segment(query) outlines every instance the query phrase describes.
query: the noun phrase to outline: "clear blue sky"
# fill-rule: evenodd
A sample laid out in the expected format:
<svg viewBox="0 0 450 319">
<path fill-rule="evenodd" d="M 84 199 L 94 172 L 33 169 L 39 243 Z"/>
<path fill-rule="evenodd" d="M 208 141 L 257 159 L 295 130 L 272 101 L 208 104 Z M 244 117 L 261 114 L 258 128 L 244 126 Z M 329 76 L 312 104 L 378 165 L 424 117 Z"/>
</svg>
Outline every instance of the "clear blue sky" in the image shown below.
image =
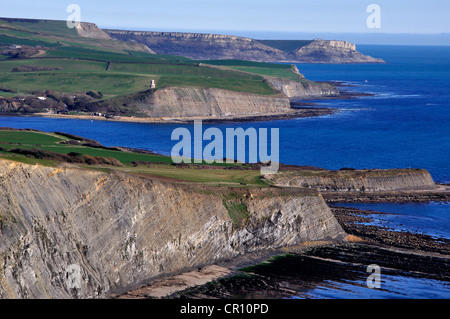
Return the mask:
<svg viewBox="0 0 450 319">
<path fill-rule="evenodd" d="M 0 0 L 0 16 L 7 17 L 36 18 L 65 20 L 69 16 L 65 8 L 72 3 L 80 5 L 81 9 L 82 21 L 93 22 L 104 28 L 119 28 L 162 31 L 196 31 L 201 32 L 230 31 L 273 32 L 277 33 L 290 32 L 300 32 L 311 33 L 315 32 L 354 33 L 450 33 L 450 0 L 409 1 L 405 0 L 346 0 L 342 1 L 330 0 L 202 0 L 112 0 L 107 1 L 79 0 Z M 369 15 L 366 11 L 367 6 L 374 3 L 381 7 L 381 29 L 367 29 L 366 20 Z"/>
</svg>

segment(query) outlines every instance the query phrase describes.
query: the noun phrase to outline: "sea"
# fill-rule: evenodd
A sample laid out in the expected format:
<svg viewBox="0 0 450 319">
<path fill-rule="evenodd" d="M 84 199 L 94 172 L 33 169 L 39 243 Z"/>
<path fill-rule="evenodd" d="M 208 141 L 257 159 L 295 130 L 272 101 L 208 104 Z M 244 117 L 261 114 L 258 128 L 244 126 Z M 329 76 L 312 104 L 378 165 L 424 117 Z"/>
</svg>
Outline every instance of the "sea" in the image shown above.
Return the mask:
<svg viewBox="0 0 450 319">
<path fill-rule="evenodd" d="M 351 168 L 424 168 L 430 172 L 435 182 L 450 184 L 450 46 L 404 46 L 358 45 L 357 49 L 362 53 L 385 59 L 386 64 L 297 64 L 298 69 L 308 79 L 315 81 L 336 81 L 342 85 L 341 90 L 357 93 L 372 93 L 353 99 L 310 100 L 319 107 L 329 107 L 338 110 L 335 114 L 315 117 L 248 123 L 203 124 L 204 129 L 215 126 L 225 132 L 225 128 L 279 128 L 279 150 L 280 162 L 285 164 L 308 165 L 330 169 Z M 29 128 L 52 132 L 61 131 L 94 139 L 107 146 L 123 146 L 149 150 L 169 156 L 176 142 L 170 138 L 174 129 L 180 127 L 192 128 L 191 124 L 158 124 L 126 123 L 109 121 L 58 119 L 31 117 L 0 117 L 0 127 Z M 448 282 L 404 276 L 385 276 L 382 290 L 368 288 L 361 279 L 366 275 L 360 273 L 355 280 L 335 278 L 313 288 L 307 293 L 292 293 L 292 298 L 390 298 L 450 298 L 450 287 Z M 450 238 L 450 204 L 441 202 L 397 204 L 387 203 L 349 205 L 348 206 L 389 214 L 374 214 L 374 223 L 392 226 L 396 230 L 414 231 L 439 238 Z"/>
</svg>

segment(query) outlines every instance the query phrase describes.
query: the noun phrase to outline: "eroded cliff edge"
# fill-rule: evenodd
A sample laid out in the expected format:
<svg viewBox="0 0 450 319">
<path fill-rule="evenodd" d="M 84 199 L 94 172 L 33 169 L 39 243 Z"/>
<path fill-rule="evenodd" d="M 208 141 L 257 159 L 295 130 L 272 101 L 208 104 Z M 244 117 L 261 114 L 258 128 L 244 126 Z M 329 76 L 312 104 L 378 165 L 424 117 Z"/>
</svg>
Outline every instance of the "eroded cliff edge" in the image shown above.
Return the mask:
<svg viewBox="0 0 450 319">
<path fill-rule="evenodd" d="M 77 298 L 103 297 L 112 292 L 118 292 L 133 288 L 154 277 L 224 260 L 247 253 L 273 249 L 300 243 L 304 241 L 331 240 L 342 238 L 345 234 L 318 192 L 286 188 L 232 189 L 213 192 L 209 189 L 195 188 L 191 185 L 173 184 L 144 177 L 115 172 L 107 173 L 70 167 L 54 168 L 0 160 L 0 298 Z M 69 289 L 67 283 L 67 270 L 72 264 L 81 267 L 81 289 Z M 248 217 L 239 223 L 231 218 L 233 202 L 245 206 Z"/>
<path fill-rule="evenodd" d="M 331 171 L 326 170 L 310 171 L 287 171 L 265 176 L 277 185 L 310 188 L 325 192 L 369 192 L 392 191 L 436 190 L 438 187 L 434 182 L 432 177 L 428 171 L 423 169 L 390 169 L 356 170 L 352 169 L 348 170 L 343 170 Z"/>
<path fill-rule="evenodd" d="M 188 87 L 170 87 L 158 89 L 153 92 L 144 92 L 133 98 L 128 105 L 144 115 L 154 118 L 182 118 L 197 117 L 206 118 L 243 117 L 251 115 L 264 116 L 287 114 L 292 111 L 291 104 L 291 99 L 295 98 L 330 97 L 340 95 L 339 89 L 329 84 L 305 81 L 305 83 L 290 80 L 271 77 L 266 77 L 267 82 L 280 94 L 268 96 L 263 95 L 212 88 Z"/>
<path fill-rule="evenodd" d="M 105 29 L 104 32 L 114 39 L 124 41 L 130 41 L 144 44 L 158 54 L 163 54 L 183 56 L 196 60 L 212 60 L 233 59 L 263 62 L 317 63 L 385 63 L 382 59 L 376 58 L 363 54 L 357 50 L 355 45 L 346 41 L 316 39 L 309 41 L 298 41 L 298 46 L 293 49 L 281 49 L 276 46 L 271 45 L 272 41 L 257 40 L 249 38 L 228 35 L 173 32 L 157 32 L 114 30 Z"/>
<path fill-rule="evenodd" d="M 332 171 L 320 169 L 322 170 L 287 170 L 270 175 L 264 177 L 275 185 L 282 187 L 299 187 L 319 191 L 327 203 L 342 202 L 419 202 L 442 201 L 449 201 L 450 197 L 450 187 L 447 185 L 436 184 L 428 171 L 424 169 L 366 169 L 362 170 L 348 169 L 344 169 Z"/>
</svg>

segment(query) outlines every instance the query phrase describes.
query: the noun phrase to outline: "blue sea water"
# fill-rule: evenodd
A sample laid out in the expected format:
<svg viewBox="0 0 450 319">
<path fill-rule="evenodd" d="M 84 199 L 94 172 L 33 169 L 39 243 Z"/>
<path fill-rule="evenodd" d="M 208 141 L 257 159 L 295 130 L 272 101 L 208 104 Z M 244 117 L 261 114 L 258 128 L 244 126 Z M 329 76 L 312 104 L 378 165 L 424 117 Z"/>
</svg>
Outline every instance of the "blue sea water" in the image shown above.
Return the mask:
<svg viewBox="0 0 450 319">
<path fill-rule="evenodd" d="M 450 289 L 449 284 L 441 281 L 424 278 L 419 278 L 397 275 L 393 276 L 384 274 L 381 275 L 381 289 L 373 289 L 367 287 L 366 282 L 367 274 L 362 273 L 355 275 L 355 280 L 348 280 L 343 282 L 339 281 L 327 281 L 317 287 L 309 291 L 300 293 L 292 297 L 294 299 L 363 299 L 447 299 L 450 297 Z"/>
<path fill-rule="evenodd" d="M 308 79 L 316 81 L 339 81 L 349 86 L 342 89 L 359 92 L 373 93 L 374 96 L 351 99 L 314 101 L 320 105 L 340 109 L 337 114 L 318 117 L 251 123 L 204 124 L 204 129 L 212 126 L 220 128 L 224 132 L 229 127 L 280 128 L 280 162 L 287 164 L 310 165 L 333 169 L 345 167 L 362 168 L 423 168 L 428 169 L 436 182 L 450 182 L 450 47 L 422 46 L 397 46 L 359 45 L 360 52 L 385 59 L 386 64 L 297 64 L 298 68 Z M 125 146 L 145 149 L 169 155 L 176 142 L 171 140 L 171 132 L 180 125 L 192 129 L 192 125 L 170 124 L 146 124 L 26 117 L 0 117 L 0 126 L 37 129 L 47 131 L 62 131 L 95 139 L 108 146 Z"/>
<path fill-rule="evenodd" d="M 346 90 L 374 94 L 373 96 L 351 99 L 314 101 L 320 105 L 340 109 L 337 114 L 318 117 L 251 123 L 231 123 L 204 125 L 204 129 L 213 126 L 223 130 L 229 127 L 280 128 L 280 162 L 287 164 L 310 165 L 333 169 L 345 167 L 361 168 L 423 168 L 429 170 L 436 182 L 450 183 L 450 47 L 416 46 L 388 46 L 360 45 L 357 49 L 364 53 L 384 59 L 387 64 L 349 64 L 341 65 L 319 64 L 297 64 L 299 69 L 308 79 L 316 81 L 343 81 Z M 171 132 L 178 127 L 193 128 L 186 124 L 146 124 L 23 117 L 0 117 L 0 126 L 37 129 L 50 132 L 61 131 L 94 139 L 108 146 L 123 146 L 146 149 L 168 155 L 176 142 L 171 140 Z M 427 203 L 418 205 L 414 204 L 365 204 L 359 208 L 391 213 L 391 227 L 407 230 L 413 230 L 450 239 L 450 204 L 438 203 Z M 434 293 L 416 289 L 418 297 L 423 293 Z M 415 281 L 410 287 L 406 284 L 403 289 L 414 289 Z M 433 291 L 442 296 L 438 288 Z M 339 295 L 329 293 L 335 297 Z"/>
<path fill-rule="evenodd" d="M 332 169 L 344 167 L 365 168 L 399 168 L 416 167 L 428 169 L 436 182 L 450 182 L 450 47 L 414 46 L 381 46 L 367 45 L 358 47 L 362 52 L 385 59 L 388 63 L 384 64 L 349 64 L 341 65 L 319 64 L 298 64 L 298 68 L 308 79 L 320 81 L 340 81 L 353 86 L 344 89 L 355 91 L 374 93 L 375 96 L 349 100 L 336 100 L 316 101 L 321 105 L 340 109 L 338 114 L 320 117 L 253 123 L 235 123 L 204 125 L 204 129 L 213 126 L 223 129 L 229 127 L 280 128 L 280 162 L 288 164 L 311 165 Z M 49 131 L 63 131 L 95 139 L 106 145 L 113 146 L 126 146 L 147 149 L 169 155 L 175 143 L 170 137 L 173 129 L 184 125 L 174 124 L 147 124 L 35 118 L 0 117 L 0 125 L 21 128 L 31 128 Z"/>
<path fill-rule="evenodd" d="M 302 161 L 329 168 L 337 169 L 344 166 L 359 168 L 371 168 L 418 167 L 428 169 L 437 182 L 450 182 L 450 47 L 392 46 L 358 46 L 362 52 L 385 59 L 389 63 L 380 65 L 297 65 L 307 78 L 314 80 L 331 80 L 342 81 L 355 86 L 349 90 L 373 93 L 376 96 L 355 100 L 330 101 L 322 104 L 346 110 L 337 115 L 321 118 L 298 120 L 296 124 L 302 128 L 296 143 L 291 146 L 289 154 L 284 155 L 285 160 L 291 162 L 295 161 L 293 154 L 299 156 L 296 162 Z M 296 129 L 291 128 L 285 133 L 294 134 Z"/>
</svg>

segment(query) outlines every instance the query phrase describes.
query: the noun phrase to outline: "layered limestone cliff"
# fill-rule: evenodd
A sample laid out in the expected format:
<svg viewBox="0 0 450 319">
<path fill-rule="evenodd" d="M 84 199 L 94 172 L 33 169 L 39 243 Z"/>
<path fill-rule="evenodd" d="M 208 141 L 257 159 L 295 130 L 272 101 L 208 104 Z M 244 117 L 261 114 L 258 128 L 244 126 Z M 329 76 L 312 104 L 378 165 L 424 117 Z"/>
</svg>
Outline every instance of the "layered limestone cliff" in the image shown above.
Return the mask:
<svg viewBox="0 0 450 319">
<path fill-rule="evenodd" d="M 82 37 L 91 38 L 102 40 L 115 40 L 104 31 L 95 24 L 86 22 L 81 22 L 76 28 L 77 34 Z M 144 44 L 133 41 L 120 43 L 120 41 L 102 41 L 102 45 L 105 47 L 108 47 L 112 49 L 120 49 L 138 51 L 154 54 L 156 53 Z"/>
<path fill-rule="evenodd" d="M 300 82 L 287 79 L 272 77 L 265 76 L 266 79 L 271 86 L 275 89 L 279 91 L 289 98 L 299 98 L 303 99 L 320 97 L 335 96 L 339 96 L 340 94 L 339 90 L 334 86 L 328 83 L 318 82 L 313 82 L 305 80 Z"/>
<path fill-rule="evenodd" d="M 321 83 L 306 81 L 299 82 L 291 80 L 271 77 L 265 77 L 269 85 L 280 92 L 280 94 L 269 96 L 211 88 L 183 87 L 171 87 L 158 89 L 154 91 L 142 93 L 135 97 L 128 105 L 147 117 L 156 118 L 187 118 L 191 117 L 214 118 L 276 115 L 292 111 L 289 99 L 300 98 L 317 98 L 329 96 L 339 96 L 340 92 L 337 88 L 327 83 Z"/>
<path fill-rule="evenodd" d="M 76 30 L 78 34 L 79 35 L 83 37 L 93 38 L 102 39 L 106 39 L 110 40 L 112 39 L 107 33 L 100 29 L 97 25 L 93 23 L 81 22 L 81 23 L 77 25 Z"/>
<path fill-rule="evenodd" d="M 210 88 L 180 87 L 176 88 L 167 88 L 159 89 L 154 92 L 141 95 L 129 104 L 148 117 L 218 117 L 235 116 L 258 115 L 264 115 L 288 112 L 290 109 L 290 102 L 288 98 L 282 97 L 274 97 Z"/>
<path fill-rule="evenodd" d="M 264 78 L 271 87 L 288 98 L 306 99 L 310 97 L 320 98 L 322 97 L 339 96 L 340 92 L 338 88 L 328 83 L 322 82 L 315 82 L 305 79 L 304 75 L 300 73 L 296 65 L 291 65 L 292 73 L 298 75 L 298 80 L 295 80 L 270 76 L 263 76 Z M 230 70 L 227 67 L 211 65 L 202 63 L 199 63 L 201 67 L 215 68 L 225 70 Z M 234 70 L 245 74 L 250 72 Z"/>
<path fill-rule="evenodd" d="M 364 55 L 356 50 L 355 45 L 345 41 L 324 40 L 316 39 L 310 43 L 291 51 L 284 51 L 253 39 L 249 38 L 225 35 L 193 33 L 169 32 L 154 32 L 111 30 L 104 30 L 108 35 L 117 40 L 138 42 L 146 45 L 158 54 L 163 54 L 183 56 L 193 59 L 198 60 L 235 59 L 262 62 L 320 63 L 383 63 L 383 60 Z"/>
<path fill-rule="evenodd" d="M 280 172 L 276 174 L 265 176 L 277 185 L 312 188 L 321 191 L 354 191 L 361 192 L 394 191 L 430 190 L 437 189 L 437 187 L 428 171 L 421 169 L 395 169 L 391 170 L 351 170 L 329 171 L 310 171 Z"/>
<path fill-rule="evenodd" d="M 374 58 L 361 53 L 356 50 L 356 45 L 346 41 L 324 40 L 314 40 L 313 42 L 295 51 L 290 54 L 293 60 L 303 63 L 314 63 L 318 62 L 325 63 L 384 63 L 383 59 Z"/>
<path fill-rule="evenodd" d="M 320 195 L 311 192 L 302 194 L 294 190 L 261 189 L 247 190 L 238 189 L 233 196 L 228 196 L 226 200 L 237 200 L 246 207 L 248 217 L 240 225 L 231 219 L 230 208 L 225 205 L 225 198 L 222 192 L 174 184 L 116 172 L 110 173 L 72 168 L 53 168 L 0 160 L 0 298 L 75 298 L 104 297 L 111 293 L 132 289 L 154 277 L 233 258 L 246 253 L 269 250 L 283 246 L 299 244 L 304 241 L 340 239 L 345 234 Z"/>
<path fill-rule="evenodd" d="M 112 30 L 105 30 L 106 33 L 115 39 L 123 41 L 135 41 L 146 45 L 158 54 L 163 54 L 183 56 L 197 60 L 236 59 L 259 61 L 271 61 L 274 56 L 283 55 L 283 52 L 265 45 L 255 40 L 248 38 L 224 35 L 195 33 L 165 32 L 146 32 L 134 31 Z"/>
</svg>

